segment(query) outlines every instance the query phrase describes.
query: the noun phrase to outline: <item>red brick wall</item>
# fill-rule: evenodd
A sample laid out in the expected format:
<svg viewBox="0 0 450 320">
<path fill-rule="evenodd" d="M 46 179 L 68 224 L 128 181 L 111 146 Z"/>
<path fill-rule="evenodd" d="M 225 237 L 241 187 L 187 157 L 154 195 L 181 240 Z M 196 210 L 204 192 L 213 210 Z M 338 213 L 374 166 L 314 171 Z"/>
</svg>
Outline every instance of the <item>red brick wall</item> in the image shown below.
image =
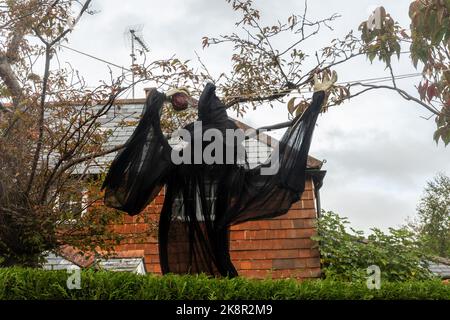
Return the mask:
<svg viewBox="0 0 450 320">
<path fill-rule="evenodd" d="M 233 261 L 240 275 L 255 278 L 264 278 L 268 276 L 275 278 L 284 278 L 288 277 L 302 279 L 320 277 L 320 261 L 318 249 L 310 237 L 316 234 L 315 222 L 316 218 L 315 202 L 311 179 L 307 184 L 301 200 L 293 205 L 287 214 L 274 219 L 248 222 L 231 227 L 230 253 Z"/>
<path fill-rule="evenodd" d="M 288 213 L 275 219 L 247 222 L 232 227 L 230 238 L 230 252 L 232 260 L 240 275 L 253 278 L 263 278 L 267 277 L 278 278 L 293 278 L 302 279 L 320 277 L 320 263 L 319 252 L 314 241 L 309 238 L 316 233 L 315 223 L 316 215 L 314 194 L 312 181 L 308 180 L 301 200 L 293 205 Z M 144 252 L 146 271 L 152 273 L 161 273 L 159 262 L 157 238 L 153 236 L 149 236 L 141 243 L 131 239 L 125 240 L 115 248 L 118 255 L 127 255 L 127 252 Z M 157 222 L 159 213 L 162 207 L 164 197 L 162 192 L 142 213 L 134 217 L 124 215 L 124 224 L 114 226 L 115 230 L 122 234 L 136 234 L 144 232 L 151 226 L 144 221 L 144 214 L 153 221 Z"/>
<path fill-rule="evenodd" d="M 114 248 L 116 252 L 119 256 L 125 255 L 127 251 L 138 250 L 143 253 L 146 270 L 147 272 L 160 274 L 161 272 L 159 261 L 158 245 L 157 234 L 150 236 L 139 237 L 138 233 L 143 233 L 154 228 L 144 220 L 148 219 L 157 223 L 164 199 L 163 193 L 161 192 L 150 205 L 148 205 L 138 216 L 129 216 L 125 214 L 123 216 L 123 224 L 113 226 L 115 231 L 123 235 L 128 235 L 132 234 L 138 237 L 124 240 Z"/>
</svg>

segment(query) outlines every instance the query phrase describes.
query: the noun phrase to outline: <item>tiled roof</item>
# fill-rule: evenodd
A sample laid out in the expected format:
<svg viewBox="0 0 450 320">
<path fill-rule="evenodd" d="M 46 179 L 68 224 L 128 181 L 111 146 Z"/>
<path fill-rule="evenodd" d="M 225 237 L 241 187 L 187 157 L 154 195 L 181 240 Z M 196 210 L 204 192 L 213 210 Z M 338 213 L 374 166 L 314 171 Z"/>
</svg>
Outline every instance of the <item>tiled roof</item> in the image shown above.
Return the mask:
<svg viewBox="0 0 450 320">
<path fill-rule="evenodd" d="M 272 147 L 273 148 L 278 141 L 274 138 L 262 132 L 263 133 L 259 133 L 255 140 L 257 140 Z M 321 169 L 323 162 L 311 156 L 308 156 L 307 163 L 307 168 L 310 169 Z M 255 129 L 242 122 L 236 119 L 232 119 L 238 126 L 240 128 L 244 130 L 253 130 Z"/>
<path fill-rule="evenodd" d="M 91 266 L 95 261 L 95 259 L 94 255 L 90 254 L 84 254 L 82 253 L 77 249 L 71 246 L 67 245 L 62 245 L 58 251 L 58 255 L 80 267 L 84 267 L 83 268 Z"/>
<path fill-rule="evenodd" d="M 136 100 L 118 100 L 114 106 L 103 116 L 99 120 L 100 125 L 99 130 L 111 132 L 111 135 L 105 145 L 105 148 L 110 148 L 124 144 L 133 132 L 142 112 L 144 104 L 144 100 L 138 99 Z M 275 139 L 262 133 L 257 138 L 253 138 L 246 141 L 245 145 L 247 152 L 250 167 L 253 167 L 265 161 L 272 150 Z M 97 158 L 94 163 L 89 164 L 87 171 L 91 173 L 98 173 L 107 167 L 107 166 L 114 158 L 117 153 L 110 153 L 110 154 Z M 315 169 L 321 169 L 322 162 L 312 157 L 308 157 L 308 168 Z M 239 127 L 245 130 L 252 128 L 247 125 L 237 120 L 233 119 Z M 86 169 L 85 164 L 77 168 L 77 172 L 82 172 Z"/>
<path fill-rule="evenodd" d="M 450 279 L 450 260 L 442 258 L 438 258 L 434 260 L 436 261 L 429 261 L 428 264 L 428 269 L 433 273 L 439 277 L 443 279 Z"/>
<path fill-rule="evenodd" d="M 112 257 L 105 259 L 100 259 L 96 260 L 93 255 L 84 255 L 80 253 L 80 251 L 68 245 L 61 247 L 57 254 L 53 253 L 48 253 L 46 256 L 46 260 L 43 266 L 44 270 L 59 270 L 76 269 L 92 267 L 102 270 L 128 272 L 133 272 L 139 274 L 144 274 L 146 273 L 144 261 L 144 250 L 132 250 L 128 252 L 121 252 Z"/>
<path fill-rule="evenodd" d="M 57 255 L 53 253 L 49 253 L 46 257 L 46 261 L 42 267 L 46 270 L 61 270 L 76 269 L 80 269 L 80 266 L 77 265 L 71 261 L 70 261 L 59 255 Z"/>
<path fill-rule="evenodd" d="M 140 274 L 146 274 L 144 263 L 142 257 L 138 258 L 112 258 L 105 260 L 99 260 L 98 265 L 100 270 L 112 271 L 125 272 L 132 272 Z"/>
</svg>

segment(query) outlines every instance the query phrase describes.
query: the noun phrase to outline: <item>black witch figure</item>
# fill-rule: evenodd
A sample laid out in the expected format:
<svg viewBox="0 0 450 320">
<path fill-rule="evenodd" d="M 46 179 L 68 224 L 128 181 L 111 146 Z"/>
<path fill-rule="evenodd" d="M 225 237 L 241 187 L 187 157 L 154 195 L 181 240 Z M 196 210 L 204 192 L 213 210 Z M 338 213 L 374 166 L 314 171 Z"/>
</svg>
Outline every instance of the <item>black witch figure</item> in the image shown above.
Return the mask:
<svg viewBox="0 0 450 320">
<path fill-rule="evenodd" d="M 249 168 L 237 134 L 232 140 L 225 135 L 240 129 L 227 115 L 225 106 L 216 95 L 214 84 L 206 84 L 198 103 L 182 90 L 172 90 L 164 94 L 155 90 L 148 95 L 140 122 L 132 135 L 112 163 L 103 185 L 106 205 L 126 212 L 131 216 L 141 212 L 165 186 L 165 198 L 159 221 L 159 250 L 162 273 L 203 273 L 234 277 L 237 272 L 231 261 L 229 253 L 229 226 L 251 220 L 272 218 L 286 213 L 292 204 L 300 199 L 305 186 L 305 174 L 308 154 L 316 121 L 328 90 L 336 80 L 335 73 L 331 80 L 326 77 L 321 84 L 315 76 L 314 92 L 310 106 L 294 120 L 266 162 L 254 168 Z M 177 111 L 189 105 L 198 105 L 198 120 L 184 127 L 186 145 L 180 150 L 175 150 L 169 144 L 161 129 L 160 118 L 163 104 L 169 101 Z M 214 162 L 202 157 L 213 143 L 222 147 L 222 152 L 211 152 Z M 209 130 L 214 139 L 204 139 Z"/>
</svg>

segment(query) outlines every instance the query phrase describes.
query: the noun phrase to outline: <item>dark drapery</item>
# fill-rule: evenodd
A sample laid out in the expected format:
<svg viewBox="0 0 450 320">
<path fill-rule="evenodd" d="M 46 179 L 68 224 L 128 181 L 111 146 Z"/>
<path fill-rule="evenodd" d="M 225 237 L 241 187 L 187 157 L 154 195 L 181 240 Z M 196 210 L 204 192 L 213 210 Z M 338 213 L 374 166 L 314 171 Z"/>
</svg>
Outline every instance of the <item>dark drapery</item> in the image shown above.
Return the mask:
<svg viewBox="0 0 450 320">
<path fill-rule="evenodd" d="M 268 160 L 264 164 L 251 169 L 246 164 L 245 155 L 240 154 L 235 146 L 225 139 L 220 139 L 225 151 L 223 157 L 231 153 L 235 161 L 231 163 L 207 163 L 203 160 L 199 163 L 184 163 L 175 165 L 171 159 L 172 150 L 162 132 L 159 120 L 162 106 L 165 98 L 164 94 L 154 91 L 147 99 L 140 122 L 124 148 L 116 157 L 110 168 L 103 185 L 105 192 L 105 204 L 133 215 L 138 214 L 158 193 L 166 184 L 165 199 L 159 222 L 159 239 L 160 261 L 163 273 L 195 273 L 204 272 L 215 275 L 232 276 L 238 275 L 229 257 L 229 225 L 251 220 L 271 218 L 286 213 L 294 201 L 298 201 L 304 189 L 306 165 L 314 127 L 324 99 L 325 93 L 321 91 L 314 93 L 311 105 L 288 129 Z M 224 104 L 216 97 L 214 84 L 207 84 L 199 100 L 198 120 L 202 125 L 201 132 L 213 128 L 225 135 L 227 129 L 237 129 L 236 124 L 228 118 Z M 193 160 L 196 150 L 204 150 L 209 143 L 192 139 L 178 154 L 190 151 Z M 195 137 L 196 124 L 192 123 L 184 128 Z M 272 174 L 262 174 L 265 169 L 275 165 L 279 169 Z M 196 143 L 201 143 L 200 148 L 196 148 Z"/>
</svg>

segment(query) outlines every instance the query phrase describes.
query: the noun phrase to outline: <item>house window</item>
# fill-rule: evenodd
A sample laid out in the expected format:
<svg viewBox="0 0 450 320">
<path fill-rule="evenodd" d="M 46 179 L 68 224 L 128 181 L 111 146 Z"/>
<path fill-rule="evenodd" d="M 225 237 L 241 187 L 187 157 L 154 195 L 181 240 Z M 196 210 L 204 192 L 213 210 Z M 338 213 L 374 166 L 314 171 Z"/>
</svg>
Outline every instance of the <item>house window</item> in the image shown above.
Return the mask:
<svg viewBox="0 0 450 320">
<path fill-rule="evenodd" d="M 211 214 L 211 219 L 214 220 L 216 207 L 216 202 L 217 198 L 216 194 L 217 188 L 217 184 L 213 184 L 209 181 L 204 183 L 205 191 L 206 205 L 207 205 Z M 182 193 L 179 193 L 175 198 L 172 205 L 172 209 L 175 214 L 176 219 L 180 220 L 184 220 L 183 215 L 184 217 L 184 198 Z M 202 206 L 200 195 L 199 187 L 197 184 L 197 188 L 195 194 L 196 200 L 195 198 L 196 204 L 196 217 L 198 221 L 204 221 L 204 217 L 201 210 Z"/>
<path fill-rule="evenodd" d="M 82 188 L 81 190 L 75 191 L 60 192 L 56 197 L 55 202 L 55 207 L 61 214 L 61 220 L 59 220 L 59 223 L 72 223 L 76 222 L 78 218 L 82 218 L 87 212 L 88 202 L 88 192 L 86 188 Z"/>
</svg>

